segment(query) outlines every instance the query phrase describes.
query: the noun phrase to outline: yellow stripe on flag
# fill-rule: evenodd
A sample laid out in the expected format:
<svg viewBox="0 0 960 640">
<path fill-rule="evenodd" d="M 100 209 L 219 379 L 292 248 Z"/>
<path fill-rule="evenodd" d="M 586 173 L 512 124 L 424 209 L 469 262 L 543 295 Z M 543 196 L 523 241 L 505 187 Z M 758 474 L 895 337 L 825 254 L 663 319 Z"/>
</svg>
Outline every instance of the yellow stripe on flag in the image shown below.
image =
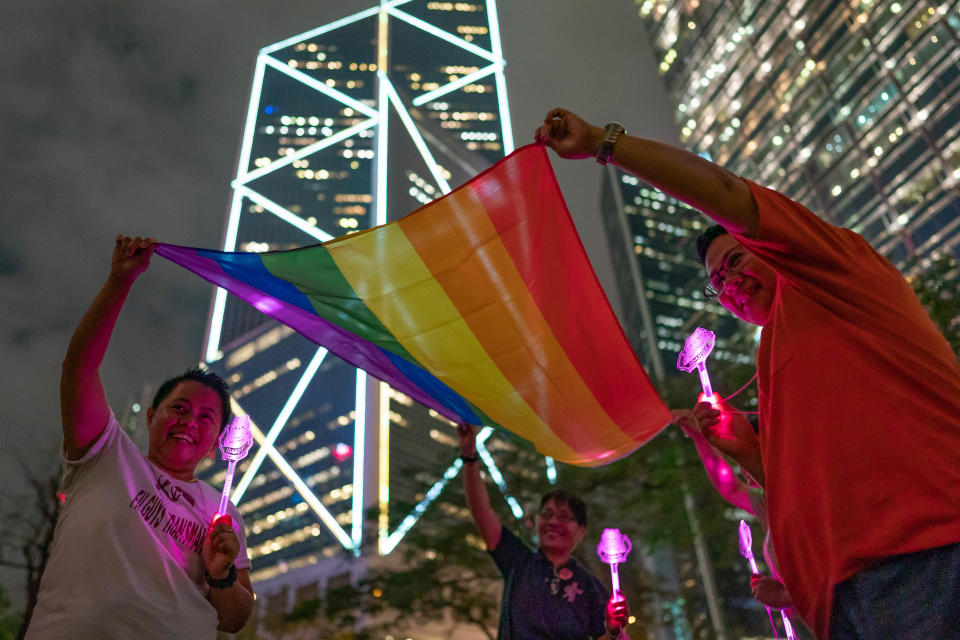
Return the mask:
<svg viewBox="0 0 960 640">
<path fill-rule="evenodd" d="M 490 358 L 440 285 L 435 279 L 397 224 L 389 224 L 325 245 L 338 267 L 367 306 L 413 357 L 446 384 L 475 404 L 492 419 L 524 438 L 540 444 L 541 452 L 561 460 L 573 460 L 582 458 L 549 428 L 530 407 Z"/>
</svg>

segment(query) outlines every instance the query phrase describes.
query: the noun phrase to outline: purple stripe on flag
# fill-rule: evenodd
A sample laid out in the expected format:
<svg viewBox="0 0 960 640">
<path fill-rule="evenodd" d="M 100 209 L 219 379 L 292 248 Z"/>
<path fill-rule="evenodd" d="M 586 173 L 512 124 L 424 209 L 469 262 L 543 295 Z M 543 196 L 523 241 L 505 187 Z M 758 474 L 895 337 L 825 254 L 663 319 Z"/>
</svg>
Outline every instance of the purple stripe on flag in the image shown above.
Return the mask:
<svg viewBox="0 0 960 640">
<path fill-rule="evenodd" d="M 372 343 L 368 342 L 312 313 L 290 303 L 265 295 L 257 289 L 227 275 L 216 260 L 199 255 L 196 249 L 159 243 L 156 253 L 180 265 L 215 285 L 228 289 L 233 294 L 249 303 L 265 314 L 289 326 L 310 340 L 326 348 L 348 363 L 389 384 L 422 404 L 433 408 L 452 421 L 463 421 L 469 416 L 459 416 L 457 411 L 446 403 L 430 396 L 408 378 L 394 363 L 389 353 Z M 453 394 L 457 394 L 423 369 L 424 373 Z"/>
</svg>

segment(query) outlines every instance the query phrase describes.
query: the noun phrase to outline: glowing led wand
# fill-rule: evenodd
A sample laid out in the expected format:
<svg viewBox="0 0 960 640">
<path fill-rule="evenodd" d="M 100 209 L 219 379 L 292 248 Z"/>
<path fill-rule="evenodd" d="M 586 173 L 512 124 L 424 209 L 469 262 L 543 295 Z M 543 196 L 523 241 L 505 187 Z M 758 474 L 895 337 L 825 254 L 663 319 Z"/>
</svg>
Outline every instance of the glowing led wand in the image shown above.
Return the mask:
<svg viewBox="0 0 960 640">
<path fill-rule="evenodd" d="M 224 429 L 219 438 L 219 443 L 222 459 L 228 462 L 222 495 L 216 517 L 225 515 L 236 465 L 241 460 L 246 457 L 253 443 L 253 439 L 248 415 L 235 416 L 231 423 Z"/>
<path fill-rule="evenodd" d="M 752 551 L 752 532 L 748 524 L 741 519 L 739 529 L 739 540 L 740 552 L 748 561 L 752 574 L 758 574 L 759 572 L 755 558 Z M 788 639 L 795 640 L 795 635 L 792 626 L 786 614 L 781 609 L 780 613 L 783 621 L 786 634 Z M 765 607 L 772 624 L 772 618 L 769 605 Z M 774 630 L 776 634 L 775 626 Z"/>
<path fill-rule="evenodd" d="M 620 592 L 618 565 L 623 562 L 632 548 L 630 540 L 617 529 L 606 528 L 602 533 L 600 541 L 597 547 L 597 553 L 602 561 L 610 565 L 613 595 Z"/>
<path fill-rule="evenodd" d="M 758 566 L 752 551 L 752 532 L 748 524 L 742 519 L 739 526 L 739 540 L 740 552 L 743 557 L 747 559 L 752 574 L 759 574 Z"/>
<path fill-rule="evenodd" d="M 706 361 L 715 346 L 715 333 L 699 326 L 687 339 L 677 361 L 677 369 L 686 372 L 691 372 L 696 368 L 699 374 L 705 400 L 715 404 L 715 399 L 706 365 Z"/>
</svg>

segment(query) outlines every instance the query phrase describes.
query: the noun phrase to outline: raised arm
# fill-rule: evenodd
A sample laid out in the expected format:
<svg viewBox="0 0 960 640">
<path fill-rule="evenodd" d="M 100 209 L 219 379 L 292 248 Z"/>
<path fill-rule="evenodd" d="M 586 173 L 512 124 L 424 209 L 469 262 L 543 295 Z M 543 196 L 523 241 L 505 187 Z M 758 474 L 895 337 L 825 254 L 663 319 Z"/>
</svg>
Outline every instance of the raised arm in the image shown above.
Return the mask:
<svg viewBox="0 0 960 640">
<path fill-rule="evenodd" d="M 732 505 L 756 516 L 756 514 L 750 499 L 751 488 L 739 478 L 722 454 L 712 447 L 705 437 L 697 428 L 691 410 L 674 411 L 674 421 L 693 442 L 708 478 L 723 499 Z"/>
<path fill-rule="evenodd" d="M 132 238 L 117 235 L 113 253 L 110 275 L 80 321 L 71 339 L 62 365 L 60 395 L 65 450 L 69 459 L 78 459 L 86 453 L 105 428 L 109 411 L 99 371 L 119 314 L 134 281 L 149 265 L 150 258 L 157 245 L 153 239 Z"/>
<path fill-rule="evenodd" d="M 610 161 L 661 190 L 699 210 L 729 231 L 750 236 L 755 232 L 757 224 L 757 210 L 748 185 L 742 179 L 719 166 L 691 152 L 664 143 L 622 134 L 616 143 Z M 605 136 L 604 129 L 586 122 L 575 114 L 560 108 L 551 110 L 535 134 L 536 141 L 548 145 L 564 158 L 585 158 L 596 157 Z"/>
<path fill-rule="evenodd" d="M 499 517 L 490 504 L 489 497 L 483 479 L 480 474 L 476 448 L 476 440 L 477 428 L 472 425 L 462 424 L 457 427 L 462 456 L 474 461 L 465 461 L 461 472 L 467 504 L 477 529 L 484 540 L 488 550 L 493 551 L 499 543 L 502 531 L 502 524 Z"/>
</svg>

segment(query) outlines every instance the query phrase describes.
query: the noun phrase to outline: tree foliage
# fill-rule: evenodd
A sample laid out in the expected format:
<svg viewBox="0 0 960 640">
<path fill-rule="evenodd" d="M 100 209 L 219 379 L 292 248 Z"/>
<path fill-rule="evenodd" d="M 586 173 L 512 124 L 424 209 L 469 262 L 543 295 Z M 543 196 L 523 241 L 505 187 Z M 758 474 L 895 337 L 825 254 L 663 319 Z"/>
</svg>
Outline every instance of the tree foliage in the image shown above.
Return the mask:
<svg viewBox="0 0 960 640">
<path fill-rule="evenodd" d="M 250 620 L 236 638 L 245 640 L 285 639 L 289 640 L 369 640 L 371 635 L 361 622 L 362 609 L 361 604 L 362 592 L 352 585 L 345 586 L 328 589 L 322 598 L 311 598 L 297 602 L 292 610 L 278 618 L 263 621 L 262 628 L 258 620 Z"/>
<path fill-rule="evenodd" d="M 917 296 L 935 324 L 941 331 L 955 353 L 960 357 L 960 298 L 957 293 L 960 282 L 960 269 L 954 255 L 947 254 L 931 260 L 912 259 L 908 265 L 907 270 L 910 274 L 908 280 Z"/>
<path fill-rule="evenodd" d="M 59 456 L 46 456 L 46 463 L 38 467 L 29 467 L 22 458 L 18 459 L 27 490 L 19 494 L 4 494 L 0 506 L 0 565 L 24 571 L 26 575 L 25 584 L 25 609 L 19 624 L 18 638 L 24 634 L 37 601 L 41 577 L 48 561 L 61 503 Z"/>
<path fill-rule="evenodd" d="M 493 562 L 485 551 L 464 506 L 465 500 L 459 481 L 453 481 L 447 487 L 442 496 L 407 534 L 392 555 L 387 557 L 381 566 L 374 567 L 363 587 L 367 596 L 366 608 L 379 631 L 411 629 L 430 623 L 455 628 L 464 624 L 492 640 L 496 637 L 502 580 Z M 505 523 L 513 520 L 504 509 L 500 509 Z"/>
<path fill-rule="evenodd" d="M 18 637 L 18 633 L 21 627 L 23 617 L 21 613 L 13 610 L 9 599 L 0 587 L 0 640 L 13 640 Z"/>
</svg>

